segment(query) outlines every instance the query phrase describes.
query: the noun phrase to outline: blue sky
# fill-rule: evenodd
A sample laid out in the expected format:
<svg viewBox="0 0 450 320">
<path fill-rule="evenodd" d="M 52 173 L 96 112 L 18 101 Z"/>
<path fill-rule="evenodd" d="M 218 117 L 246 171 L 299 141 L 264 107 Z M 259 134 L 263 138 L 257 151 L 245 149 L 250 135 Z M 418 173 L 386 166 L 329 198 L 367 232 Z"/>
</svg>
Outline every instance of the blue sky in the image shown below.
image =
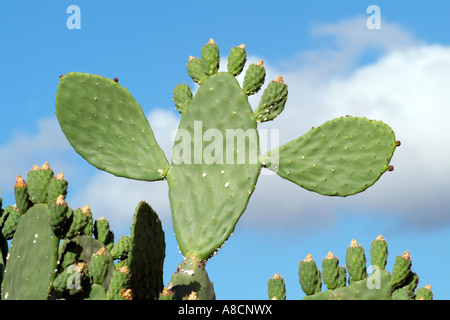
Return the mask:
<svg viewBox="0 0 450 320">
<path fill-rule="evenodd" d="M 233 235 L 206 266 L 219 299 L 267 299 L 266 281 L 277 272 L 286 279 L 288 300 L 303 298 L 297 275 L 298 262 L 309 253 L 320 263 L 330 250 L 344 263 L 345 249 L 354 238 L 369 251 L 371 241 L 381 234 L 388 240 L 390 256 L 387 269 L 391 270 L 395 256 L 409 250 L 413 260 L 413 270 L 419 274 L 421 286 L 432 284 L 436 299 L 450 299 L 450 280 L 441 270 L 450 263 L 448 244 L 450 239 L 448 142 L 450 138 L 448 76 L 450 70 L 449 3 L 442 1 L 281 1 L 231 1 L 214 3 L 202 1 L 152 3 L 147 1 L 46 1 L 45 5 L 32 1 L 4 1 L 0 5 L 0 95 L 2 99 L 0 106 L 0 187 L 4 205 L 14 204 L 13 185 L 18 174 L 25 176 L 34 164 L 50 163 L 55 172 L 63 171 L 70 183 L 68 202 L 74 207 L 90 204 L 95 218 L 103 216 L 109 219 L 117 238 L 128 233 L 134 208 L 140 200 L 146 200 L 154 207 L 163 221 L 167 243 L 164 280 L 166 285 L 182 258 L 173 235 L 166 182 L 143 183 L 117 178 L 97 170 L 82 159 L 68 144 L 56 121 L 54 102 L 59 76 L 71 71 L 86 72 L 119 79 L 141 105 L 166 155 L 170 153 L 172 133 L 180 120 L 172 101 L 172 90 L 178 83 L 187 83 L 196 90 L 184 67 L 190 55 L 199 56 L 201 48 L 210 38 L 214 38 L 224 58 L 233 45 L 246 44 L 250 62 L 264 59 L 269 78 L 282 74 L 289 87 L 289 98 L 284 112 L 265 128 L 280 129 L 280 144 L 291 140 L 329 119 L 348 114 L 382 120 L 391 126 L 402 144 L 393 157 L 394 172 L 383 175 L 376 185 L 361 194 L 344 199 L 328 198 L 313 194 L 275 176 L 261 176 L 254 194 Z M 381 10 L 381 30 L 368 30 L 366 8 L 377 4 Z M 81 29 L 68 29 L 66 8 L 77 4 L 81 11 Z M 249 101 L 257 103 L 258 95 Z"/>
</svg>

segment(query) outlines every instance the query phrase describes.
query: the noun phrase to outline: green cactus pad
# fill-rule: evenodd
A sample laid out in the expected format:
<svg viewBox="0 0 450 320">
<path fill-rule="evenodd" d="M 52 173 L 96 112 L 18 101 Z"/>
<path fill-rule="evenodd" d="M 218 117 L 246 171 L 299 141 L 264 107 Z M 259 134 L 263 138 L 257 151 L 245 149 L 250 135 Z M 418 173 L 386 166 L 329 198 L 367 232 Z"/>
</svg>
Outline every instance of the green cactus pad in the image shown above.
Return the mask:
<svg viewBox="0 0 450 320">
<path fill-rule="evenodd" d="M 167 176 L 173 223 L 179 247 L 184 256 L 192 255 L 202 260 L 207 260 L 220 248 L 232 233 L 237 222 L 243 212 L 254 189 L 261 167 L 258 157 L 259 151 L 259 142 L 252 110 L 246 95 L 235 78 L 229 72 L 219 72 L 206 80 L 200 87 L 191 102 L 188 109 L 181 119 L 178 132 L 183 137 L 174 143 L 172 154 L 172 164 Z M 204 141 L 209 133 L 211 142 Z"/>
<path fill-rule="evenodd" d="M 61 77 L 56 96 L 56 113 L 62 130 L 71 144 L 78 153 L 90 163 L 100 169 L 121 177 L 151 181 L 163 179 L 168 167 L 168 163 L 161 149 L 154 138 L 153 132 L 140 106 L 128 91 L 116 82 L 110 79 L 95 75 L 71 72 Z"/>
<path fill-rule="evenodd" d="M 180 300 L 194 292 L 197 293 L 198 300 L 215 300 L 216 298 L 213 284 L 210 280 L 207 272 L 205 268 L 205 263 L 194 257 L 186 257 L 178 267 L 176 272 L 173 274 L 168 287 L 174 294 L 174 299 Z"/>
<path fill-rule="evenodd" d="M 130 286 L 136 300 L 152 300 L 158 298 L 159 294 L 163 288 L 163 270 L 165 254 L 165 237 L 160 220 L 156 212 L 145 202 L 140 202 L 135 211 L 131 233 L 131 249 L 129 253 L 129 269 L 131 273 Z"/>
<path fill-rule="evenodd" d="M 2 299 L 19 300 L 36 300 L 47 299 L 49 295 L 57 266 L 58 256 L 58 248 L 59 240 L 50 228 L 47 205 L 39 204 L 34 206 L 21 218 L 11 245 L 9 257 L 7 261 L 2 286 Z"/>
<path fill-rule="evenodd" d="M 308 190 L 330 196 L 349 196 L 363 191 L 375 183 L 386 170 L 390 169 L 389 163 L 396 147 L 395 135 L 389 126 L 381 122 L 364 118 L 342 117 L 326 122 L 319 127 L 314 128 L 304 135 L 282 146 L 268 152 L 262 158 L 263 165 L 269 168 L 282 177 L 295 183 Z"/>
</svg>

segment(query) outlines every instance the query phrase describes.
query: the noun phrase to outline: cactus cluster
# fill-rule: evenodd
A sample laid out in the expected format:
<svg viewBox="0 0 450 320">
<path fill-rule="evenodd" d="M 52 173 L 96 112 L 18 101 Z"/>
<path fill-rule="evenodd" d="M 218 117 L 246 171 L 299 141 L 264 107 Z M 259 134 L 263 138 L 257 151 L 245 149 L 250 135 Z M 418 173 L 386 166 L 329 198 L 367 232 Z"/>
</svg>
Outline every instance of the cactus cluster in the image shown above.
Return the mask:
<svg viewBox="0 0 450 320">
<path fill-rule="evenodd" d="M 227 71 L 219 72 L 220 55 L 217 43 L 212 39 L 201 48 L 200 59 L 190 56 L 187 66 L 188 75 L 200 86 L 194 96 L 188 84 L 178 84 L 173 91 L 173 101 L 181 117 L 169 164 L 157 142 L 141 107 L 127 89 L 114 80 L 86 73 L 70 72 L 60 78 L 55 101 L 57 117 L 62 130 L 73 148 L 93 166 L 117 176 L 144 181 L 167 180 L 173 225 L 179 248 L 184 257 L 167 288 L 176 291 L 183 287 L 183 293 L 174 293 L 177 298 L 193 290 L 199 298 L 216 298 L 205 268 L 206 263 L 224 244 L 233 232 L 255 189 L 256 183 L 262 169 L 269 168 L 282 177 L 306 189 L 323 195 L 344 197 L 361 192 L 375 183 L 385 171 L 392 170 L 390 160 L 398 144 L 391 128 L 382 122 L 364 118 L 342 117 L 329 121 L 298 138 L 261 155 L 257 127 L 260 123 L 274 120 L 285 108 L 289 89 L 281 76 L 271 81 L 263 91 L 259 105 L 253 110 L 247 98 L 261 90 L 266 78 L 266 70 L 262 61 L 250 65 L 245 72 L 242 86 L 235 77 L 243 72 L 247 60 L 246 45 L 235 46 L 228 52 Z"/>
<path fill-rule="evenodd" d="M 419 276 L 412 269 L 411 254 L 407 251 L 396 257 L 392 273 L 385 270 L 388 253 L 386 240 L 380 235 L 371 243 L 370 258 L 372 272 L 369 275 L 366 266 L 366 257 L 364 248 L 353 239 L 346 251 L 345 266 L 339 266 L 339 260 L 331 251 L 322 261 L 322 270 L 320 271 L 311 255 L 309 253 L 304 260 L 300 261 L 298 269 L 299 281 L 302 290 L 305 294 L 304 300 L 426 300 L 431 300 L 433 296 L 430 285 L 418 288 Z M 286 292 L 284 279 L 277 274 L 268 281 L 268 293 L 269 299 L 280 300 L 286 299 Z M 326 285 L 326 290 L 322 292 L 322 284 Z"/>
<path fill-rule="evenodd" d="M 94 219 L 89 205 L 73 210 L 66 201 L 68 183 L 62 172 L 55 176 L 47 162 L 42 167 L 34 166 L 27 176 L 27 182 L 19 174 L 14 189 L 16 204 L 6 207 L 3 211 L 0 197 L 0 242 L 1 257 L 0 262 L 1 298 L 13 300 L 70 299 L 157 299 L 163 288 L 162 276 L 165 253 L 164 233 L 158 216 L 146 202 L 139 203 L 135 212 L 130 236 L 124 236 L 114 243 L 114 234 L 105 218 Z M 6 241 L 11 240 L 9 248 Z"/>
</svg>

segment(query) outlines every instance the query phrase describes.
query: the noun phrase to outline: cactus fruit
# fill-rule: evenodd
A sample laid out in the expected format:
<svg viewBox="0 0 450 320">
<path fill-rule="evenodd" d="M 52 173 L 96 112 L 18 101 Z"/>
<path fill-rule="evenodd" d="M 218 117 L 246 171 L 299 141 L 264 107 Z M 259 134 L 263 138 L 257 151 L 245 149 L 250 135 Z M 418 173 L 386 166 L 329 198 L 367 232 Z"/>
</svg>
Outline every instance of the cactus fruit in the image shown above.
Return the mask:
<svg viewBox="0 0 450 320">
<path fill-rule="evenodd" d="M 67 195 L 68 183 L 62 172 L 61 171 L 58 175 L 53 177 L 50 181 L 48 187 L 48 191 L 47 202 L 49 203 L 54 200 L 59 196 L 61 195 L 65 197 Z"/>
<path fill-rule="evenodd" d="M 128 256 L 132 245 L 130 236 L 124 235 L 118 240 L 116 244 L 112 247 L 111 252 L 113 259 L 118 259 L 125 260 Z"/>
<path fill-rule="evenodd" d="M 105 244 L 109 244 L 111 241 L 114 242 L 114 237 L 110 229 L 109 221 L 103 217 L 101 217 L 95 221 L 94 226 L 93 234 L 96 239 Z"/>
<path fill-rule="evenodd" d="M 97 252 L 92 255 L 91 260 L 89 264 L 89 273 L 92 278 L 92 281 L 97 284 L 101 284 L 105 281 L 108 271 L 110 264 L 110 257 L 108 257 L 105 247 L 103 245 Z"/>
<path fill-rule="evenodd" d="M 323 282 L 329 290 L 332 290 L 345 285 L 345 280 L 340 279 L 344 273 L 340 272 L 339 263 L 339 259 L 330 251 L 327 256 L 322 261 L 322 272 Z"/>
<path fill-rule="evenodd" d="M 418 288 L 415 295 L 415 300 L 432 300 L 433 298 L 433 294 L 431 290 L 431 285 L 426 285 L 428 286 Z"/>
<path fill-rule="evenodd" d="M 107 291 L 107 298 L 111 300 L 125 300 L 121 294 L 123 291 L 128 289 L 130 278 L 130 272 L 127 266 L 122 267 L 122 268 L 114 270 L 110 282 L 109 288 Z"/>
<path fill-rule="evenodd" d="M 241 73 L 245 66 L 247 55 L 244 44 L 239 45 L 241 46 L 233 46 L 229 53 L 228 57 L 228 61 L 227 68 L 228 72 L 232 74 L 233 76 L 237 76 Z"/>
<path fill-rule="evenodd" d="M 320 273 L 311 256 L 308 254 L 304 261 L 301 261 L 299 267 L 299 278 L 302 290 L 306 295 L 304 300 L 392 300 L 432 299 L 431 286 L 416 289 L 419 282 L 419 278 L 416 273 L 411 271 L 411 259 L 408 250 L 402 255 L 397 257 L 394 265 L 392 274 L 377 265 L 372 265 L 373 271 L 370 275 L 366 274 L 365 255 L 363 247 L 357 244 L 356 240 L 352 240 L 351 244 L 346 253 L 346 267 L 338 267 L 338 259 L 330 252 L 322 262 L 322 270 L 323 282 L 327 286 L 327 290 L 321 291 L 317 281 L 321 282 Z M 384 266 L 387 255 L 387 242 L 380 236 L 373 242 L 382 241 L 382 259 L 378 256 L 374 259 L 378 262 L 381 261 Z M 345 277 L 346 269 L 349 271 L 351 281 L 346 287 L 345 283 Z M 379 248 L 376 250 L 371 250 L 375 255 L 380 255 Z"/>
<path fill-rule="evenodd" d="M 67 213 L 68 211 L 68 207 L 63 195 L 59 195 L 55 200 L 51 200 L 48 205 L 49 213 L 49 222 L 51 227 L 53 231 L 56 235 L 60 235 L 60 233 L 63 229 L 68 217 Z"/>
<path fill-rule="evenodd" d="M 312 295 L 313 294 L 321 291 L 321 278 L 319 269 L 318 269 L 314 260 L 309 253 L 304 260 L 300 261 L 298 269 L 299 278 L 301 287 L 304 292 L 308 295 Z"/>
<path fill-rule="evenodd" d="M 16 205 L 12 206 L 9 206 L 5 208 L 4 214 L 3 214 L 5 219 L 4 219 L 2 227 L 2 233 L 3 237 L 7 240 L 11 240 L 13 237 L 16 231 L 19 222 L 22 216 L 22 215 L 18 210 Z"/>
<path fill-rule="evenodd" d="M 181 84 L 176 86 L 173 92 L 173 98 L 175 105 L 176 110 L 182 115 L 183 115 L 193 97 L 192 92 L 190 88 L 187 84 Z"/>
<path fill-rule="evenodd" d="M 243 85 L 243 89 L 246 95 L 250 96 L 257 93 L 261 88 L 264 83 L 266 74 L 263 59 L 258 62 L 250 65 L 244 77 Z"/>
<path fill-rule="evenodd" d="M 30 199 L 29 200 L 28 190 L 28 186 L 21 176 L 19 175 L 18 175 L 15 186 L 14 187 L 14 191 L 16 202 L 17 208 L 21 215 L 28 211 L 29 208 L 33 205 Z"/>
<path fill-rule="evenodd" d="M 159 296 L 159 300 L 173 300 L 174 297 L 174 293 L 166 287 L 165 286 Z"/>
<path fill-rule="evenodd" d="M 207 261 L 221 248 L 233 232 L 250 199 L 262 168 L 269 168 L 280 176 L 306 189 L 323 195 L 344 197 L 364 191 L 378 180 L 381 175 L 392 168 L 389 163 L 397 146 L 394 132 L 384 123 L 364 118 L 346 117 L 331 120 L 290 142 L 261 155 L 257 127 L 260 122 L 273 120 L 284 110 L 289 89 L 280 75 L 264 89 L 259 106 L 254 112 L 247 99 L 261 89 L 267 74 L 262 62 L 250 65 L 245 73 L 242 88 L 235 77 L 243 71 L 247 54 L 244 45 L 231 48 L 226 72 L 219 72 L 219 48 L 212 38 L 201 50 L 200 60 L 191 56 L 186 66 L 188 75 L 200 86 L 193 97 L 188 85 L 177 85 L 174 90 L 175 107 L 181 115 L 170 164 L 158 144 L 140 106 L 126 89 L 116 81 L 95 75 L 71 72 L 61 77 L 55 100 L 56 114 L 62 130 L 74 149 L 95 167 L 121 177 L 145 181 L 167 180 L 173 225 L 179 248 L 185 258 Z"/>
<path fill-rule="evenodd" d="M 270 82 L 266 89 L 265 89 L 258 107 L 254 112 L 254 116 L 257 122 L 261 122 L 270 121 L 277 117 L 284 109 L 286 103 L 288 91 L 287 86 L 281 76 L 277 76 L 276 80 Z"/>
<path fill-rule="evenodd" d="M 362 246 L 361 246 L 353 239 L 349 247 L 347 248 L 345 260 L 346 260 L 346 267 L 349 274 L 349 282 L 362 280 L 367 277 L 366 264 L 366 259 L 364 250 Z"/>
<path fill-rule="evenodd" d="M 411 270 L 411 265 L 412 263 L 410 253 L 407 251 L 401 255 L 397 256 L 394 264 L 393 269 L 391 280 L 391 285 L 395 288 L 404 283 L 405 280 L 409 277 Z"/>
<path fill-rule="evenodd" d="M 83 234 L 84 230 L 92 217 L 89 204 L 87 206 L 73 210 L 68 210 L 68 216 L 66 225 L 66 229 L 64 237 L 69 239 L 77 236 Z"/>
<path fill-rule="evenodd" d="M 28 184 L 28 191 L 31 201 L 35 204 L 43 203 L 47 203 L 48 187 L 53 176 L 53 172 L 47 161 L 40 169 L 37 165 L 33 166 L 32 170 L 28 172 L 27 178 Z"/>
<path fill-rule="evenodd" d="M 371 264 L 374 265 L 378 266 L 380 269 L 384 270 L 387 262 L 388 251 L 387 250 L 387 242 L 380 234 L 371 244 L 370 254 L 371 260 Z"/>
<path fill-rule="evenodd" d="M 283 278 L 277 273 L 276 273 L 273 278 L 269 279 L 268 284 L 268 291 L 269 299 L 272 300 L 286 300 L 286 293 L 285 282 Z"/>
<path fill-rule="evenodd" d="M 215 39 L 210 39 L 208 43 L 202 47 L 200 60 L 204 71 L 207 76 L 210 76 L 218 72 L 220 59 L 219 56 L 219 50 L 217 45 L 214 40 Z"/>
</svg>

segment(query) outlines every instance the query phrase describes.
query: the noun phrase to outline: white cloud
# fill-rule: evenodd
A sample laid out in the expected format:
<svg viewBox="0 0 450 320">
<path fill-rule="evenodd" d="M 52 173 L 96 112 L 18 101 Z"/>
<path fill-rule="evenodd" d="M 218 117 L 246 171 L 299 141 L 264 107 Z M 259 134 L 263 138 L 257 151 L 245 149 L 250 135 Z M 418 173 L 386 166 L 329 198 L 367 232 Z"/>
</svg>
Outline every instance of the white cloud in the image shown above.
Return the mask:
<svg viewBox="0 0 450 320">
<path fill-rule="evenodd" d="M 450 48 L 438 45 L 426 45 L 414 39 L 400 27 L 384 22 L 382 29 L 386 31 L 383 36 L 372 37 L 377 31 L 364 30 L 365 24 L 360 18 L 318 28 L 316 34 L 332 36 L 338 49 L 322 49 L 295 58 L 291 63 L 293 67 L 287 71 L 289 63 L 285 62 L 280 69 L 289 87 L 289 97 L 285 111 L 271 123 L 266 124 L 267 128 L 280 128 L 280 143 L 288 142 L 327 120 L 344 115 L 362 116 L 383 121 L 392 127 L 402 144 L 396 151 L 391 163 L 395 166 L 394 172 L 384 174 L 376 184 L 365 192 L 345 199 L 321 197 L 306 191 L 288 182 L 260 178 L 248 210 L 253 217 L 243 220 L 251 224 L 279 223 L 289 227 L 296 221 L 307 222 L 305 226 L 332 221 L 332 212 L 345 208 L 363 213 L 387 213 L 402 218 L 405 226 L 412 226 L 425 229 L 450 223 L 448 212 L 450 201 L 446 195 L 449 186 L 450 168 L 448 162 L 450 151 L 446 146 L 450 140 L 450 131 L 448 127 L 450 92 L 447 87 L 450 68 Z M 354 64 L 368 48 L 384 52 L 377 61 L 360 66 Z M 270 202 L 266 199 L 270 193 Z"/>
<path fill-rule="evenodd" d="M 12 140 L 0 147 L 0 166 L 1 170 L 0 177 L 0 185 L 4 191 L 8 192 L 8 190 L 13 188 L 17 175 L 21 175 L 25 178 L 28 172 L 34 164 L 41 165 L 48 161 L 53 168 L 61 168 L 66 167 L 66 170 L 70 171 L 72 167 L 70 163 L 66 163 L 67 157 L 71 152 L 71 148 L 60 128 L 56 118 L 46 118 L 37 120 L 37 132 L 35 135 L 18 132 L 14 133 Z"/>
</svg>

